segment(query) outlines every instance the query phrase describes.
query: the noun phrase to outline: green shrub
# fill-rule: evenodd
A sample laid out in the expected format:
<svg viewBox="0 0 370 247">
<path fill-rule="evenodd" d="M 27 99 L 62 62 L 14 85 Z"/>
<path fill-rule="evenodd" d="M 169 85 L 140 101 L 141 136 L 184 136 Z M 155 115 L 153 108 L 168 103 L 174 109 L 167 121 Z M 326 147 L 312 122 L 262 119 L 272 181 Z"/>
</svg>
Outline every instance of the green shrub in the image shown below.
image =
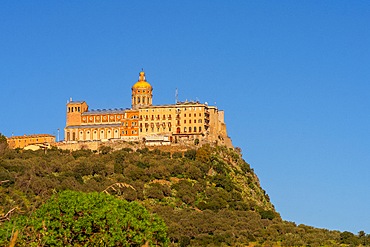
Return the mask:
<svg viewBox="0 0 370 247">
<path fill-rule="evenodd" d="M 33 214 L 29 217 L 18 217 L 4 225 L 0 230 L 0 245 L 7 245 L 11 236 L 12 231 L 16 229 L 20 232 L 17 241 L 18 246 L 87 246 L 139 246 L 144 245 L 147 241 L 150 246 L 166 246 L 168 242 L 166 231 L 166 227 L 162 220 L 155 215 L 148 213 L 145 208 L 135 202 L 128 202 L 103 193 L 86 193 L 66 191 L 54 196 Z"/>
</svg>

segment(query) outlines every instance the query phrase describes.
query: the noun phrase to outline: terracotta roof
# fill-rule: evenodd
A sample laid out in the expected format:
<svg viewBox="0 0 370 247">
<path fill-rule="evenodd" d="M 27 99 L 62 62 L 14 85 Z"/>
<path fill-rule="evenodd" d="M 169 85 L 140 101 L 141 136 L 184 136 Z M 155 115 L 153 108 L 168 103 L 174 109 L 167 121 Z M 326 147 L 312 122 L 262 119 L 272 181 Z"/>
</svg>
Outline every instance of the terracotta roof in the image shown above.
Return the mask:
<svg viewBox="0 0 370 247">
<path fill-rule="evenodd" d="M 93 115 L 110 114 L 114 114 L 119 113 L 124 114 L 122 113 L 126 112 L 124 111 L 129 109 L 120 108 L 116 108 L 114 109 L 93 109 L 89 111 L 83 112 L 82 115 Z"/>
</svg>

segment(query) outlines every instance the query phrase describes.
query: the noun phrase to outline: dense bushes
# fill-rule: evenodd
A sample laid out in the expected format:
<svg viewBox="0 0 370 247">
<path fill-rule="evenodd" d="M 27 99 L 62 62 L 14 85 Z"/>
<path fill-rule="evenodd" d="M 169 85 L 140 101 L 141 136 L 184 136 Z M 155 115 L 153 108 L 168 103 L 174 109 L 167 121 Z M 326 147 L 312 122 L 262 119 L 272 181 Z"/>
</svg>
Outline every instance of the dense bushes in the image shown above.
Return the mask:
<svg viewBox="0 0 370 247">
<path fill-rule="evenodd" d="M 7 223 L 0 229 L 0 244 L 3 245 L 9 242 L 13 231 L 17 229 L 20 233 L 17 239 L 17 244 L 23 246 L 27 245 L 34 246 L 78 246 L 85 245 L 94 246 L 141 246 L 147 243 L 151 246 L 162 246 L 167 245 L 166 228 L 164 223 L 156 216 L 149 214 L 144 208 L 135 202 L 129 203 L 123 200 L 116 199 L 112 196 L 101 193 L 93 193 L 85 194 L 80 192 L 66 191 L 52 197 L 48 202 L 43 205 L 33 214 L 29 217 L 18 217 Z"/>
<path fill-rule="evenodd" d="M 323 230 L 282 221 L 270 202 L 268 196 L 260 186 L 257 178 L 248 164 L 233 150 L 223 147 L 213 147 L 206 145 L 192 150 L 170 153 L 168 151 L 141 149 L 135 152 L 130 148 L 117 151 L 101 148 L 99 154 L 86 149 L 72 152 L 53 149 L 46 153 L 39 151 L 6 150 L 0 157 L 0 181 L 8 181 L 0 185 L 0 217 L 13 209 L 12 220 L 17 215 L 29 216 L 31 212 L 35 212 L 44 202 L 57 192 L 68 190 L 87 192 L 104 191 L 118 198 L 130 201 L 138 201 L 148 209 L 163 218 L 168 227 L 168 236 L 172 246 L 193 246 L 248 245 L 249 241 L 261 246 L 300 246 L 304 245 L 315 246 L 336 246 L 340 244 L 363 244 L 370 243 L 368 235 L 364 234 L 358 236 L 351 233 Z"/>
</svg>

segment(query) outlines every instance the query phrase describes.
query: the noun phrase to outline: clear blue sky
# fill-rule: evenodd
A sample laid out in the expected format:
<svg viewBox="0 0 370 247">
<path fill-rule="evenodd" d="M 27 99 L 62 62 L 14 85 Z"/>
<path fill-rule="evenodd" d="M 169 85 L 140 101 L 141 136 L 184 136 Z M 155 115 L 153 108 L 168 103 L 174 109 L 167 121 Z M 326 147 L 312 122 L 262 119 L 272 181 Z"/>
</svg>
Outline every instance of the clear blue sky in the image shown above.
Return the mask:
<svg viewBox="0 0 370 247">
<path fill-rule="evenodd" d="M 130 107 L 130 88 L 137 80 L 141 67 L 146 71 L 147 79 L 154 87 L 154 104 L 174 103 L 176 87 L 181 100 L 191 99 L 214 104 L 224 110 L 229 133 L 235 146 L 242 147 L 244 158 L 255 170 L 276 208 L 286 220 L 328 229 L 348 230 L 357 233 L 360 229 L 370 234 L 370 130 L 370 27 L 370 1 L 175 1 L 5 1 L 0 1 L 0 89 L 2 100 L 0 115 L 0 131 L 7 136 L 40 133 L 56 134 L 58 128 L 63 129 L 65 124 L 65 104 L 68 99 L 85 100 L 91 108 L 107 108 Z"/>
</svg>

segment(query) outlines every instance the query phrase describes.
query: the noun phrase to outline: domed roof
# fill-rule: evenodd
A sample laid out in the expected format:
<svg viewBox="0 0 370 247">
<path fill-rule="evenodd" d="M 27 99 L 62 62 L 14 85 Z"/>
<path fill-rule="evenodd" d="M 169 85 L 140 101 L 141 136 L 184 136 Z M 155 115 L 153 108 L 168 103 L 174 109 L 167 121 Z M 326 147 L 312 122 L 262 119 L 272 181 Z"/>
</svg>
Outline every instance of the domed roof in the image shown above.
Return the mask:
<svg viewBox="0 0 370 247">
<path fill-rule="evenodd" d="M 139 79 L 133 86 L 133 88 L 152 88 L 150 84 L 146 81 L 145 76 L 145 72 L 141 71 L 139 75 Z"/>
</svg>

